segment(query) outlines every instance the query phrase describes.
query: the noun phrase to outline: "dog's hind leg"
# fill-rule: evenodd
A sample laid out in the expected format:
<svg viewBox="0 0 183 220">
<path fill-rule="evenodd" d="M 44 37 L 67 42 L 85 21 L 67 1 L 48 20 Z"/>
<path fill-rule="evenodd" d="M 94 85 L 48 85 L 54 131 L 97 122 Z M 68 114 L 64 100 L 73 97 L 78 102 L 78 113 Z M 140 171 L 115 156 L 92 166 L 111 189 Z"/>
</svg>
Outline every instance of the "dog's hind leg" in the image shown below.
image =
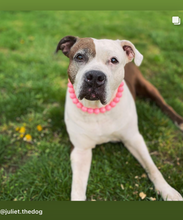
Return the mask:
<svg viewBox="0 0 183 220">
<path fill-rule="evenodd" d="M 136 95 L 141 97 L 148 98 L 149 98 L 155 102 L 160 108 L 173 122 L 177 124 L 179 128 L 183 131 L 183 117 L 176 113 L 174 109 L 165 102 L 165 101 L 158 90 L 149 82 L 143 77 L 140 71 L 133 63 L 130 63 L 125 66 L 125 80 L 134 98 L 136 97 Z"/>
</svg>

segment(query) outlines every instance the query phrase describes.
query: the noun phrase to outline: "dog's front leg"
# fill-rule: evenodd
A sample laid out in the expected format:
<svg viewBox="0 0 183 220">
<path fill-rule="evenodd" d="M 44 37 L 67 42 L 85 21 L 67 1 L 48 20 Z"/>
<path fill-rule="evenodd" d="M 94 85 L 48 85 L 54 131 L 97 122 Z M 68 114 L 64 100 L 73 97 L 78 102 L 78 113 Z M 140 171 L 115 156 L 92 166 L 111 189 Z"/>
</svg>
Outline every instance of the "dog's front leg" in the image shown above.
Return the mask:
<svg viewBox="0 0 183 220">
<path fill-rule="evenodd" d="M 86 200 L 86 191 L 87 185 L 90 169 L 92 157 L 92 149 L 79 149 L 75 147 L 71 153 L 71 164 L 73 176 L 72 177 L 71 201 L 82 201 Z"/>
<path fill-rule="evenodd" d="M 140 132 L 135 132 L 134 134 L 130 135 L 132 137 L 125 141 L 125 145 L 128 149 L 136 158 L 141 164 L 146 171 L 150 179 L 153 183 L 155 187 L 155 188 L 161 195 L 164 200 L 173 200 L 178 201 L 176 200 L 182 201 L 183 199 L 181 195 L 173 188 L 167 183 L 158 169 L 152 160 L 149 153 L 143 138 L 139 133 Z"/>
</svg>

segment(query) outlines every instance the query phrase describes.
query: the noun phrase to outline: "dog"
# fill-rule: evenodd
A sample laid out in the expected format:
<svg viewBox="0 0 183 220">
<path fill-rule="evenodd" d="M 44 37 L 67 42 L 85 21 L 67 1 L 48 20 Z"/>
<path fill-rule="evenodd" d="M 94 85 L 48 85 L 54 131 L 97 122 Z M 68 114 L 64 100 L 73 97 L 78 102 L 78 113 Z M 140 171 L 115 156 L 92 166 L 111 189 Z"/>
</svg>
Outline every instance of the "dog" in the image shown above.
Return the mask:
<svg viewBox="0 0 183 220">
<path fill-rule="evenodd" d="M 70 60 L 68 71 L 68 76 L 69 80 L 65 108 L 65 121 L 68 134 L 73 147 L 71 154 L 72 180 L 71 201 L 82 201 L 86 200 L 86 192 L 92 157 L 92 150 L 96 145 L 108 142 L 123 142 L 125 146 L 140 163 L 145 170 L 154 185 L 156 191 L 159 192 L 164 200 L 174 201 L 183 200 L 182 196 L 173 188 L 167 183 L 151 158 L 144 140 L 138 129 L 137 114 L 134 100 L 137 95 L 144 97 L 148 97 L 155 101 L 155 102 L 183 131 L 183 118 L 174 111 L 164 100 L 156 88 L 145 79 L 138 68 L 143 60 L 143 56 L 130 41 L 124 40 L 115 40 L 87 38 L 82 38 L 71 36 L 66 36 L 59 41 L 56 50 L 56 54 L 60 49 Z M 134 59 L 134 63 L 130 61 Z"/>
</svg>

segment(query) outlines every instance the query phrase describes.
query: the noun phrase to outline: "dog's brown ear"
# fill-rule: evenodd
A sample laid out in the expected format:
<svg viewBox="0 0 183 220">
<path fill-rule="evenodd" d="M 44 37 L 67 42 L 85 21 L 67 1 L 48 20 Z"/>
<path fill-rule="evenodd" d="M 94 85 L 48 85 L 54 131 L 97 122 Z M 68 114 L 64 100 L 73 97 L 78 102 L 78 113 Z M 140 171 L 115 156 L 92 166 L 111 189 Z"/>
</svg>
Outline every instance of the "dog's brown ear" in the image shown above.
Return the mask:
<svg viewBox="0 0 183 220">
<path fill-rule="evenodd" d="M 69 57 L 69 53 L 71 48 L 76 42 L 78 38 L 79 37 L 69 36 L 65 36 L 67 37 L 62 38 L 58 44 L 55 52 L 56 53 L 60 50 L 62 50 L 63 54 L 68 57 Z"/>
<path fill-rule="evenodd" d="M 140 65 L 143 59 L 143 55 L 139 52 L 131 42 L 126 40 L 124 40 L 120 41 L 120 42 L 123 49 L 126 53 L 127 57 L 127 63 L 133 60 L 133 58 L 135 63 L 137 66 L 141 66 Z"/>
</svg>

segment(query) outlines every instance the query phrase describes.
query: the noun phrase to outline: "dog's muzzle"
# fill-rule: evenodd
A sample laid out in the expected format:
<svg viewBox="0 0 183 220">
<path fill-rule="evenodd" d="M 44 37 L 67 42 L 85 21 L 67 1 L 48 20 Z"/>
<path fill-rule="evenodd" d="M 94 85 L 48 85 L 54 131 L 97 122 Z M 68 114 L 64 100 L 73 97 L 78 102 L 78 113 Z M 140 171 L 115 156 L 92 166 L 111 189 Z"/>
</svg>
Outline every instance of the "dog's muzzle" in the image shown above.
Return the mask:
<svg viewBox="0 0 183 220">
<path fill-rule="evenodd" d="M 81 87 L 81 90 L 78 98 L 81 100 L 84 98 L 91 101 L 98 100 L 100 100 L 103 105 L 107 104 L 106 103 L 106 95 L 105 88 L 106 80 L 107 82 L 106 76 L 103 72 L 95 70 L 91 70 L 91 71 L 86 72 L 84 76 L 83 83 Z"/>
</svg>

